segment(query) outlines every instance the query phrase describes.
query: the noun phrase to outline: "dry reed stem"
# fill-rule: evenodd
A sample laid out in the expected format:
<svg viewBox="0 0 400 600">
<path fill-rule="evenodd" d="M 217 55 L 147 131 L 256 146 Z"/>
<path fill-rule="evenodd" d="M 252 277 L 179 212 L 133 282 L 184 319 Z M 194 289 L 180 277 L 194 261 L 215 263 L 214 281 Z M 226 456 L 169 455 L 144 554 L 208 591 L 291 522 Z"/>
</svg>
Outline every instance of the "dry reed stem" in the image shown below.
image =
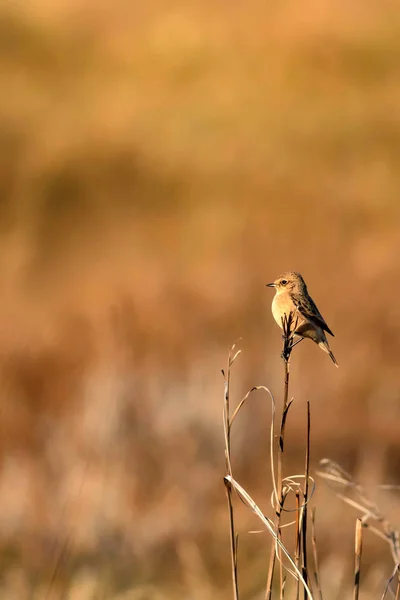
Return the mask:
<svg viewBox="0 0 400 600">
<path fill-rule="evenodd" d="M 362 535 L 363 523 L 361 519 L 356 519 L 355 542 L 355 572 L 354 579 L 353 600 L 358 600 L 359 596 L 360 578 L 361 561 L 362 549 Z"/>
<path fill-rule="evenodd" d="M 302 570 L 304 579 L 308 584 L 308 574 L 307 551 L 307 525 L 308 521 L 307 517 L 308 505 L 309 479 L 310 446 L 310 431 L 311 427 L 310 404 L 308 400 L 307 405 L 307 441 L 306 445 L 305 468 L 304 493 L 303 492 L 304 500 L 302 514 Z M 306 595 L 303 597 L 306 599 Z"/>
<path fill-rule="evenodd" d="M 231 487 L 226 479 L 224 479 L 227 498 L 230 530 L 231 563 L 232 574 L 233 592 L 234 599 L 239 600 L 238 578 L 237 565 L 237 546 L 238 538 L 235 532 L 234 521 L 234 517 L 232 499 L 232 494 Z"/>
<path fill-rule="evenodd" d="M 287 414 L 291 404 L 291 402 L 286 405 L 283 410 L 279 440 L 278 461 L 277 494 L 277 498 L 275 508 L 275 520 L 274 522 L 276 534 L 280 536 L 280 520 L 284 503 L 285 496 L 284 492 L 282 474 L 282 468 L 284 447 L 285 427 Z M 272 596 L 272 586 L 276 555 L 276 544 L 274 540 L 271 546 L 269 566 L 265 596 L 266 600 L 270 600 Z M 280 564 L 282 565 L 282 557 L 280 552 L 279 557 Z M 289 380 L 285 378 L 285 387 Z M 280 570 L 280 578 L 282 575 L 282 570 Z M 282 588 L 282 579 L 280 579 L 281 583 L 280 587 Z"/>
<path fill-rule="evenodd" d="M 279 565 L 280 587 L 280 600 L 283 600 L 284 596 L 284 593 L 286 577 L 284 577 L 283 572 L 284 567 L 282 557 L 282 552 L 279 547 Z M 284 508 L 284 504 L 289 490 L 284 489 L 282 493 L 282 497 L 280 509 L 280 515 Z M 280 540 L 282 540 L 282 533 L 279 527 L 277 532 Z M 280 516 L 278 520 L 280 521 Z"/>
<path fill-rule="evenodd" d="M 282 511 L 283 487 L 283 469 L 284 447 L 286 418 L 292 401 L 288 402 L 289 380 L 289 363 L 292 349 L 294 344 L 293 342 L 294 334 L 297 324 L 297 318 L 294 320 L 294 313 L 292 312 L 282 318 L 283 342 L 283 347 L 282 356 L 284 368 L 284 383 L 283 408 L 278 449 L 277 482 L 277 495 L 275 509 L 276 516 L 275 519 L 275 527 L 277 535 L 279 535 L 280 527 L 280 519 Z M 271 600 L 273 580 L 276 556 L 276 545 L 274 541 L 271 546 L 265 596 L 265 600 Z M 282 589 L 282 567 L 280 570 L 280 589 Z M 280 563 L 282 566 L 282 557 L 280 552 L 279 557 Z"/>
<path fill-rule="evenodd" d="M 317 546 L 315 528 L 315 517 L 316 509 L 314 508 L 311 512 L 312 536 L 313 560 L 314 558 L 314 576 L 317 588 L 318 593 L 320 600 L 323 600 L 322 590 L 321 588 L 319 570 L 319 566 Z"/>
<path fill-rule="evenodd" d="M 300 556 L 301 534 L 300 509 L 300 491 L 296 489 L 296 512 L 295 535 L 295 558 L 297 566 L 300 568 Z M 300 591 L 299 580 L 297 580 L 296 585 L 296 589 L 295 596 L 296 600 L 298 600 Z"/>
<path fill-rule="evenodd" d="M 230 389 L 231 367 L 241 350 L 232 355 L 236 345 L 234 343 L 229 352 L 228 359 L 227 375 L 225 380 L 225 373 L 222 371 L 224 378 L 224 427 L 225 449 L 226 468 L 229 475 L 232 477 L 230 431 L 231 427 L 230 420 Z M 230 483 L 224 478 L 228 508 L 230 539 L 233 594 L 234 600 L 239 600 L 238 573 L 238 565 L 237 552 L 238 538 L 235 531 L 233 506 L 232 501 L 232 492 Z"/>
</svg>

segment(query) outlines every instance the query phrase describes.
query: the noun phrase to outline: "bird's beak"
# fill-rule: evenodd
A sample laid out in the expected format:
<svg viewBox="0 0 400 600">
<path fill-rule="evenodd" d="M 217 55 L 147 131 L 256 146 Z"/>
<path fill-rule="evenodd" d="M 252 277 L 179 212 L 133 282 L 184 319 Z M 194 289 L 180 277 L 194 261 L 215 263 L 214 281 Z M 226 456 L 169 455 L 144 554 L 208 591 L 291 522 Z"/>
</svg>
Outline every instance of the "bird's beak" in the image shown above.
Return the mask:
<svg viewBox="0 0 400 600">
<path fill-rule="evenodd" d="M 274 288 L 276 287 L 275 283 L 269 283 L 265 285 L 267 286 L 265 287 L 270 287 Z"/>
</svg>

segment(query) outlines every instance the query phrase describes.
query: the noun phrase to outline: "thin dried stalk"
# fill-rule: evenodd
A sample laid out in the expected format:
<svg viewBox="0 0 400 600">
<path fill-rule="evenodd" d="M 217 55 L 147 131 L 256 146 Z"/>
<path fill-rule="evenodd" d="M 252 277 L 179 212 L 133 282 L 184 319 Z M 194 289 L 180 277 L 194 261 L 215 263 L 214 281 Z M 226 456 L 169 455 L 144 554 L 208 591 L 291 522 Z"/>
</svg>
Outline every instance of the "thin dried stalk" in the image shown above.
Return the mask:
<svg viewBox="0 0 400 600">
<path fill-rule="evenodd" d="M 284 577 L 282 583 L 282 585 L 280 591 L 280 599 L 283 600 L 284 600 L 285 589 L 286 581 L 286 577 Z"/>
<path fill-rule="evenodd" d="M 355 574 L 354 579 L 353 600 L 358 600 L 359 596 L 360 578 L 361 561 L 362 547 L 362 532 L 363 524 L 361 519 L 357 519 L 356 523 L 355 540 Z"/>
<path fill-rule="evenodd" d="M 54 569 L 49 584 L 46 595 L 46 599 L 51 598 L 55 582 L 60 572 L 63 562 L 68 554 L 71 545 L 72 539 L 71 535 L 69 534 L 64 541 L 63 545 L 60 552 Z"/>
<path fill-rule="evenodd" d="M 283 406 L 278 452 L 277 479 L 277 495 L 275 509 L 276 516 L 275 521 L 275 530 L 278 537 L 280 529 L 280 519 L 282 510 L 283 490 L 283 465 L 284 451 L 285 429 L 286 419 L 291 402 L 288 401 L 289 381 L 289 363 L 291 354 L 294 344 L 294 334 L 297 324 L 297 319 L 294 318 L 294 313 L 292 312 L 282 318 L 283 340 L 283 347 L 282 356 L 284 367 L 284 383 Z M 271 548 L 266 587 L 265 600 L 271 600 L 273 579 L 276 555 L 276 543 L 273 541 Z M 282 570 L 280 570 L 280 589 L 282 589 L 283 582 L 282 579 Z M 280 554 L 280 564 L 282 564 L 281 553 Z"/>
<path fill-rule="evenodd" d="M 234 355 L 232 354 L 235 348 L 235 343 L 229 351 L 227 373 L 226 379 L 224 381 L 224 427 L 225 449 L 226 468 L 229 475 L 232 476 L 231 457 L 231 453 L 230 432 L 231 428 L 230 417 L 230 388 L 231 366 L 241 351 L 237 351 Z M 233 596 L 234 600 L 239 600 L 238 573 L 237 547 L 238 543 L 238 537 L 235 531 L 234 518 L 234 513 L 232 501 L 232 490 L 229 481 L 224 478 L 228 508 L 229 522 L 230 538 Z M 222 372 L 224 377 L 225 378 L 224 372 Z"/>
<path fill-rule="evenodd" d="M 224 479 L 227 498 L 229 519 L 230 536 L 231 558 L 232 579 L 233 587 L 233 596 L 235 600 L 239 599 L 238 579 L 237 564 L 237 547 L 238 537 L 235 532 L 233 507 L 232 500 L 232 492 L 230 484 Z"/>
<path fill-rule="evenodd" d="M 311 513 L 312 535 L 312 546 L 313 550 L 314 568 L 314 575 L 318 593 L 320 600 L 323 600 L 322 590 L 321 588 L 319 570 L 319 566 L 317 546 L 316 540 L 315 527 L 315 517 L 316 509 L 314 508 Z"/>
<path fill-rule="evenodd" d="M 278 500 L 275 507 L 275 519 L 274 523 L 277 536 L 280 536 L 280 520 L 283 508 L 285 496 L 282 477 L 282 469 L 284 446 L 285 429 L 286 417 L 291 404 L 291 402 L 289 402 L 283 412 L 280 433 L 279 444 L 278 461 L 277 496 Z M 267 579 L 266 594 L 265 596 L 266 600 L 270 600 L 272 595 L 272 591 L 273 575 L 275 566 L 276 552 L 276 544 L 274 540 L 271 546 L 269 566 Z M 280 552 L 279 557 L 281 566 L 282 564 L 282 556 Z M 282 588 L 282 578 L 280 587 Z M 282 575 L 282 570 L 280 572 Z"/>
<path fill-rule="evenodd" d="M 396 565 L 392 574 L 387 583 L 384 591 L 381 597 L 381 600 L 385 600 L 387 592 L 388 592 L 393 581 L 396 576 L 397 576 L 397 589 L 399 589 L 400 573 L 400 565 Z M 394 594 L 393 591 L 392 594 Z M 398 598 L 394 599 L 397 600 L 397 599 Z"/>
<path fill-rule="evenodd" d="M 310 404 L 308 400 L 307 405 L 307 441 L 306 445 L 305 468 L 304 493 L 304 503 L 302 511 L 302 571 L 304 580 L 308 583 L 307 551 L 307 516 L 308 506 L 309 478 L 310 447 L 310 430 L 311 426 L 310 409 Z M 306 595 L 303 597 L 306 599 Z"/>
<path fill-rule="evenodd" d="M 295 558 L 297 567 L 300 568 L 300 557 L 301 535 L 300 508 L 300 491 L 296 489 L 296 512 L 295 535 Z M 296 600 L 298 600 L 300 591 L 299 580 L 297 580 L 296 585 L 296 589 L 295 596 Z"/>
<path fill-rule="evenodd" d="M 279 567 L 280 587 L 280 600 L 283 600 L 284 596 L 284 592 L 285 584 L 286 579 L 283 574 L 283 566 L 282 553 L 280 549 L 280 547 L 278 551 L 279 553 Z M 279 527 L 279 539 L 282 540 L 282 537 L 281 530 Z"/>
</svg>

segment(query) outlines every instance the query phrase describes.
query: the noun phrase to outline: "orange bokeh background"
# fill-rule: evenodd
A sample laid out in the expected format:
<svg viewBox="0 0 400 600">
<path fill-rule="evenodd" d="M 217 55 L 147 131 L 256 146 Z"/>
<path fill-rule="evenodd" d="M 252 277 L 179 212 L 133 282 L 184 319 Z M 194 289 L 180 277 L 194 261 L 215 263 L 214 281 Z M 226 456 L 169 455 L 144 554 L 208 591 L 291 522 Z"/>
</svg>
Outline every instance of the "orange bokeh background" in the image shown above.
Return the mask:
<svg viewBox="0 0 400 600">
<path fill-rule="evenodd" d="M 257 2 L 116 2 L 38 2 L 32 4 L 6 3 L 0 8 L 0 245 L 0 377 L 1 407 L 0 538 L 2 553 L 2 598 L 206 599 L 231 597 L 228 527 L 223 484 L 222 377 L 229 347 L 237 338 L 243 352 L 234 369 L 234 397 L 236 401 L 253 385 L 266 384 L 280 401 L 282 392 L 281 337 L 269 311 L 273 293 L 263 286 L 285 270 L 299 270 L 335 336 L 330 345 L 341 367 L 337 370 L 312 343 L 301 343 L 293 356 L 291 393 L 295 398 L 288 425 L 287 469 L 300 472 L 304 461 L 306 400 L 310 400 L 312 414 L 311 469 L 326 455 L 353 473 L 397 526 L 400 493 L 378 490 L 377 483 L 399 484 L 400 232 L 400 14 L 396 7 L 376 2 Z M 355 511 L 344 507 L 318 479 L 316 496 L 322 576 L 331 597 L 341 597 L 351 579 Z M 232 437 L 237 478 L 269 509 L 268 445 L 270 408 L 260 396 L 247 405 Z M 257 526 L 244 507 L 238 507 L 243 598 L 262 598 L 270 540 L 246 533 Z M 364 599 L 380 597 L 392 568 L 388 549 L 373 537 L 367 542 Z"/>
</svg>

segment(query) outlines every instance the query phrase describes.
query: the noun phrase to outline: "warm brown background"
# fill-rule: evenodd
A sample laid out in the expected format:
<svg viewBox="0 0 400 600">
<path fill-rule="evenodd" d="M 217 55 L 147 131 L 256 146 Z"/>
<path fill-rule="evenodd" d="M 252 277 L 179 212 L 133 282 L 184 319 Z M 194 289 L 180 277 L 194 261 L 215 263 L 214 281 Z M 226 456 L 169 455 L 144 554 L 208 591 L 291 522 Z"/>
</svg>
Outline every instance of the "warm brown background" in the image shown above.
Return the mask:
<svg viewBox="0 0 400 600">
<path fill-rule="evenodd" d="M 235 366 L 234 389 L 236 400 L 253 384 L 266 384 L 281 399 L 281 336 L 269 313 L 272 292 L 263 286 L 285 269 L 300 270 L 335 336 L 331 346 L 340 364 L 339 371 L 312 343 L 304 343 L 295 350 L 291 393 L 296 397 L 288 428 L 289 472 L 299 472 L 303 465 L 305 401 L 312 401 L 312 468 L 324 455 L 338 461 L 364 482 L 371 494 L 399 527 L 399 492 L 377 493 L 376 483 L 400 483 L 400 324 L 400 13 L 396 4 L 373 1 L 194 2 L 35 1 L 2 3 L 0 10 L 0 255 L 1 471 L 0 476 L 1 596 L 9 600 L 53 598 L 138 600 L 231 598 L 228 531 L 223 484 L 222 377 L 229 345 L 240 336 L 243 355 Z M 344 507 L 319 482 L 316 498 L 323 583 L 329 598 L 342 598 L 350 579 L 355 511 Z M 239 478 L 268 511 L 267 443 L 270 409 L 261 396 L 248 405 L 234 433 L 235 469 Z M 241 585 L 246 599 L 262 597 L 269 540 L 245 533 L 260 526 L 239 506 Z M 392 567 L 386 545 L 367 535 L 363 598 L 379 598 Z"/>
</svg>

